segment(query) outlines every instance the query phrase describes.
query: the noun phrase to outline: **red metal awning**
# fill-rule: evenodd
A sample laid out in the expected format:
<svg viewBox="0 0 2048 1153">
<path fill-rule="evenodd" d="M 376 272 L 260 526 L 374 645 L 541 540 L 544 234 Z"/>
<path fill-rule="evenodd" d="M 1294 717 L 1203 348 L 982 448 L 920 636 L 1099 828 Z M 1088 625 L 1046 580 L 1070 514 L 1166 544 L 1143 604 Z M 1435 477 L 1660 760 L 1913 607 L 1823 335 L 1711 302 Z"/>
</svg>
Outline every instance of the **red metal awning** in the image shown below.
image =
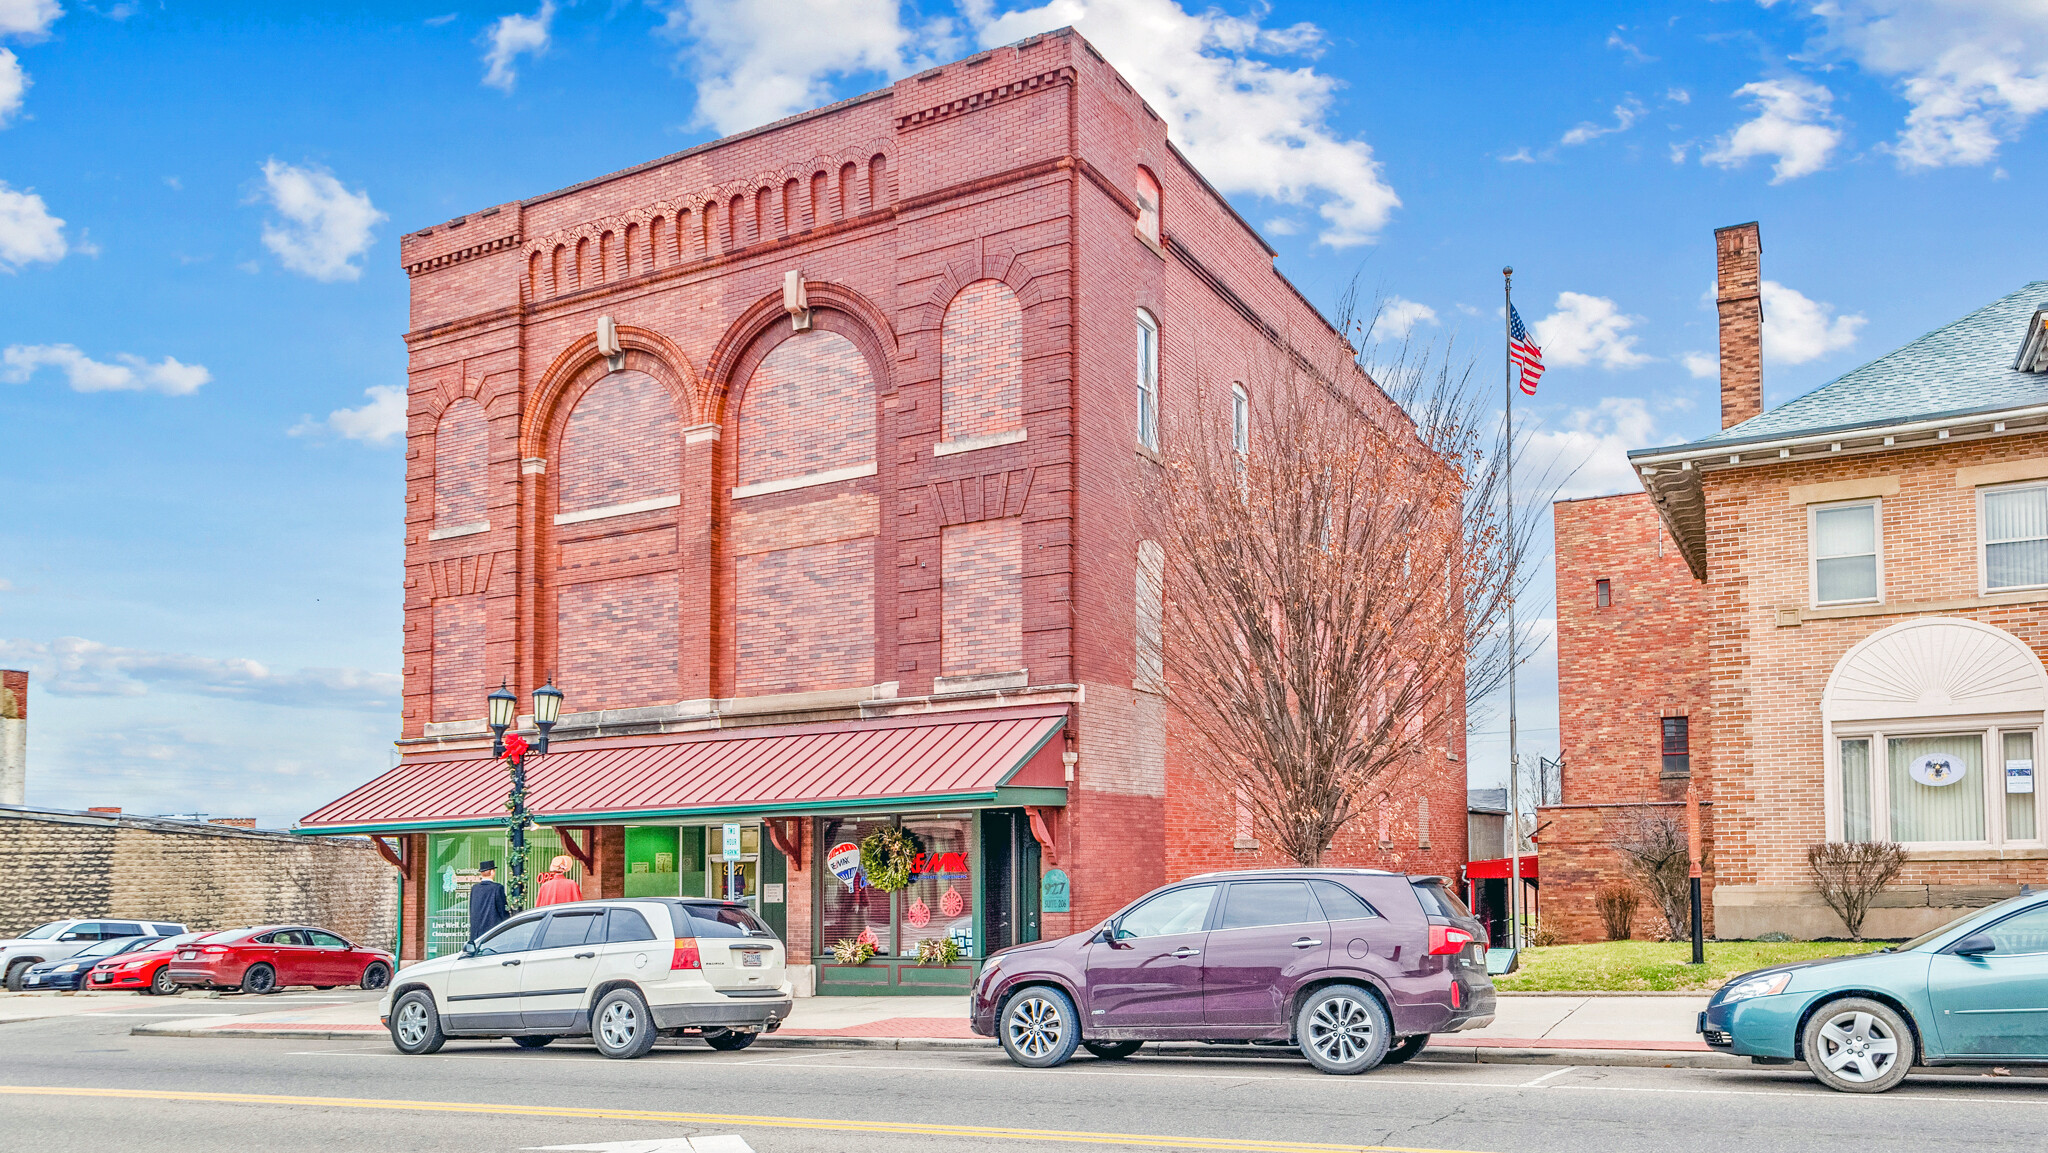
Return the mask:
<svg viewBox="0 0 2048 1153">
<path fill-rule="evenodd" d="M 953 715 L 690 734 L 658 743 L 582 742 L 528 762 L 528 808 L 540 824 L 614 823 L 623 819 L 712 818 L 1001 804 L 1064 805 L 1066 797 L 1061 743 L 1053 740 L 1065 724 L 1065 711 L 1006 711 L 1000 714 Z M 508 782 L 504 768 L 486 756 L 405 763 L 304 817 L 295 828 L 303 833 L 369 833 L 492 826 L 502 822 Z"/>
<path fill-rule="evenodd" d="M 1511 869 L 1511 858 L 1502 857 L 1497 859 L 1472 861 L 1465 865 L 1466 878 L 1474 880 L 1489 879 L 1508 879 Z M 1521 877 L 1525 880 L 1534 880 L 1539 878 L 1538 858 L 1534 852 L 1521 855 L 1519 860 Z"/>
</svg>

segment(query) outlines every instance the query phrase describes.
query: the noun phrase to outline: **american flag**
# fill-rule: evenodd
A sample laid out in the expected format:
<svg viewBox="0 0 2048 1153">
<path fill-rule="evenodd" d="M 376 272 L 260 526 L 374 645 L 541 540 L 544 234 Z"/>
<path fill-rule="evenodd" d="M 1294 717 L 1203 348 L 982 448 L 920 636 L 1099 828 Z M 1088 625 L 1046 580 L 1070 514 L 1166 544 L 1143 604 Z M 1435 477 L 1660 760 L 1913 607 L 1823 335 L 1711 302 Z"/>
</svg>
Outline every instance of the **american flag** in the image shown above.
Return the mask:
<svg viewBox="0 0 2048 1153">
<path fill-rule="evenodd" d="M 1526 395 L 1535 396 L 1538 383 L 1544 371 L 1541 350 L 1534 342 L 1518 313 L 1510 304 L 1510 325 L 1509 360 L 1520 368 L 1520 389 Z"/>
</svg>

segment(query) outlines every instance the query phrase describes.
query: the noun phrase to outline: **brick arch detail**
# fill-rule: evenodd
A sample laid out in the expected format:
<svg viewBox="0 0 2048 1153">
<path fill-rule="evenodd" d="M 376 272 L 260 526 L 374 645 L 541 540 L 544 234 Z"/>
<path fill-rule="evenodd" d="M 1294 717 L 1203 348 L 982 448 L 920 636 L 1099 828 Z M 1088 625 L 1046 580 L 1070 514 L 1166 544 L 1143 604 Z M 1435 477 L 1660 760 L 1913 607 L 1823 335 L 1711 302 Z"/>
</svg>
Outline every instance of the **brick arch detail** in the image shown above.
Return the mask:
<svg viewBox="0 0 2048 1153">
<path fill-rule="evenodd" d="M 699 423 L 729 424 L 737 418 L 739 393 L 755 368 L 777 344 L 795 334 L 779 292 L 760 298 L 727 328 L 704 373 L 704 403 Z M 873 375 L 877 398 L 889 395 L 897 388 L 892 369 L 899 345 L 884 313 L 863 295 L 840 284 L 806 280 L 805 292 L 813 314 L 813 325 L 846 337 L 860 350 Z"/>
<path fill-rule="evenodd" d="M 990 279 L 1002 282 L 1015 294 L 1021 309 L 1027 313 L 1049 298 L 1038 282 L 1039 276 L 1023 258 L 1005 247 L 982 252 L 979 260 L 965 259 L 952 262 L 943 268 L 930 293 L 916 307 L 916 330 L 942 330 L 946 310 L 960 291 L 976 281 Z"/>
<path fill-rule="evenodd" d="M 573 405 L 589 387 L 612 371 L 605 358 L 597 353 L 595 334 L 590 332 L 562 351 L 542 376 L 522 416 L 519 443 L 520 459 L 547 458 L 557 447 Z M 624 369 L 644 372 L 663 383 L 685 425 L 704 423 L 706 404 L 700 378 L 686 355 L 666 338 L 650 330 L 621 324 L 616 331 L 624 351 Z"/>
</svg>

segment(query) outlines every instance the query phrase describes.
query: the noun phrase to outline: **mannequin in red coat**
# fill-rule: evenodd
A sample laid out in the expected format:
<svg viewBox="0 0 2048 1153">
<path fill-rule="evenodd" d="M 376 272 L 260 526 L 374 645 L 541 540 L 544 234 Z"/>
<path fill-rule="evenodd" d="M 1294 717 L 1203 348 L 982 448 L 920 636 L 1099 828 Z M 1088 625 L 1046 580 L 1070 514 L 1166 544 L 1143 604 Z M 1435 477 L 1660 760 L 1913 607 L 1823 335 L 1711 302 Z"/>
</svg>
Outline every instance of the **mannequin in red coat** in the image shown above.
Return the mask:
<svg viewBox="0 0 2048 1153">
<path fill-rule="evenodd" d="M 558 855 L 550 862 L 550 871 L 542 876 L 536 900 L 536 907 L 568 902 L 581 901 L 583 897 L 579 883 L 567 876 L 572 866 L 572 859 L 566 855 Z"/>
</svg>

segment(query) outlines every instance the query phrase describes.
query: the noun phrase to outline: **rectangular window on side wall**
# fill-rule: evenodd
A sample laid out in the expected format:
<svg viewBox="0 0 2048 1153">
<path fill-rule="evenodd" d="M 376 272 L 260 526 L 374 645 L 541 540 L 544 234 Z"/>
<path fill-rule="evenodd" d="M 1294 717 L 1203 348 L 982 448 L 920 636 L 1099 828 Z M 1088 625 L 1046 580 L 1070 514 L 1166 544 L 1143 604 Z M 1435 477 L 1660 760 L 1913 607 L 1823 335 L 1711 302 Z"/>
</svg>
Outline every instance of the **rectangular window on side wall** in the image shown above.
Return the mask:
<svg viewBox="0 0 2048 1153">
<path fill-rule="evenodd" d="M 1595 581 L 1595 595 L 1596 607 L 1602 609 L 1610 607 L 1612 603 L 1612 590 L 1611 581 L 1607 579 L 1600 579 Z"/>
<path fill-rule="evenodd" d="M 1690 774 L 1689 741 L 1689 717 L 1662 717 L 1661 724 L 1661 773 L 1665 776 L 1684 776 Z"/>
<path fill-rule="evenodd" d="M 1813 602 L 1817 605 L 1874 602 L 1880 600 L 1882 574 L 1881 551 L 1881 502 L 1869 501 L 1852 504 L 1813 507 L 1809 509 L 1810 575 Z"/>
<path fill-rule="evenodd" d="M 1232 388 L 1231 408 L 1232 424 L 1232 448 L 1240 457 L 1248 455 L 1250 444 L 1250 419 L 1248 394 L 1242 384 L 1234 384 Z"/>
<path fill-rule="evenodd" d="M 2037 484 L 1980 490 L 1979 524 L 1982 541 L 1983 589 L 1993 591 L 2048 586 L 2048 485 Z"/>
<path fill-rule="evenodd" d="M 1159 445 L 1158 432 L 1159 333 L 1157 322 L 1141 309 L 1136 315 L 1137 375 L 1137 441 L 1145 449 L 1157 451 Z"/>
</svg>

